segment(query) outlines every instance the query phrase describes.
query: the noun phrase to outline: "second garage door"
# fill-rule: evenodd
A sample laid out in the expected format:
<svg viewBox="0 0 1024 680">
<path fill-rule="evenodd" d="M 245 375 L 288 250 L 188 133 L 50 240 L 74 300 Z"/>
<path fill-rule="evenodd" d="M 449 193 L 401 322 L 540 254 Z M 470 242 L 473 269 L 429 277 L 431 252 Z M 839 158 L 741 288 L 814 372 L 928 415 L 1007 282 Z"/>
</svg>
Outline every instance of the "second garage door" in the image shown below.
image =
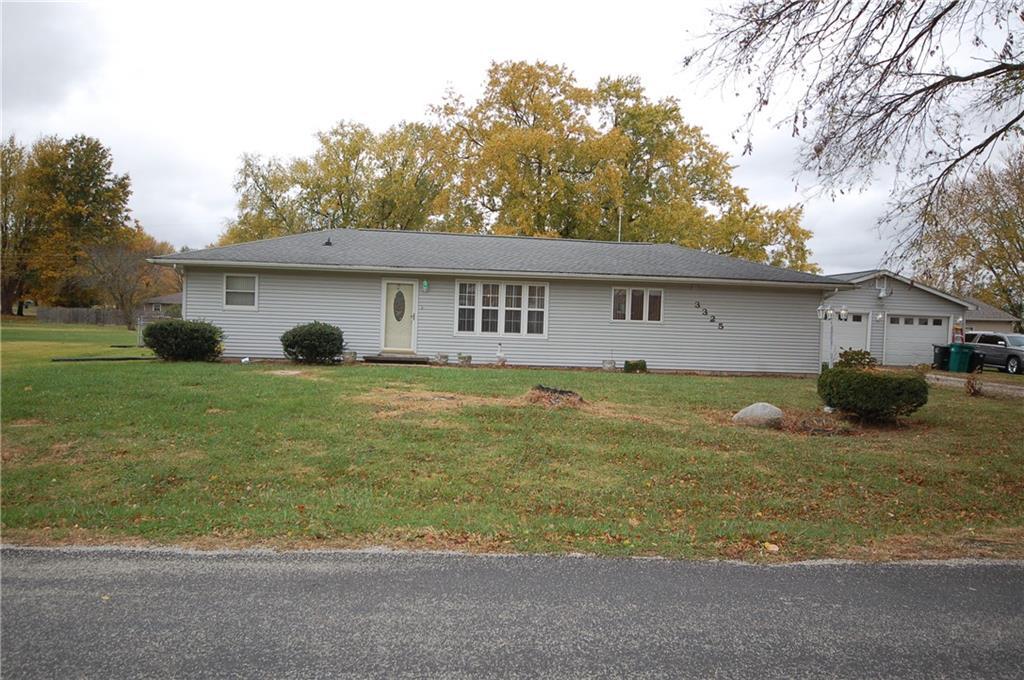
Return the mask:
<svg viewBox="0 0 1024 680">
<path fill-rule="evenodd" d="M 884 358 L 885 363 L 891 365 L 912 365 L 932 362 L 933 344 L 944 344 L 949 342 L 949 317 L 931 317 L 890 314 L 886 318 Z"/>
</svg>

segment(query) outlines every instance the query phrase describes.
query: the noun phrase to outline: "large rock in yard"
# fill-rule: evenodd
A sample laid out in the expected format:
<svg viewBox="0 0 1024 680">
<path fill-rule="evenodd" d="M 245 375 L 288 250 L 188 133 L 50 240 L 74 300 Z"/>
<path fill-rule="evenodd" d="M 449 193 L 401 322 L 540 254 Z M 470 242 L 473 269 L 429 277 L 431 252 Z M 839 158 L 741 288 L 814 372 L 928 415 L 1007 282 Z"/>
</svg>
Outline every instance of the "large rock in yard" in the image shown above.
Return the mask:
<svg viewBox="0 0 1024 680">
<path fill-rule="evenodd" d="M 782 424 L 783 414 L 782 410 L 771 404 L 763 402 L 759 402 L 746 407 L 734 415 L 732 419 L 735 424 L 757 427 L 774 428 L 780 428 Z"/>
</svg>

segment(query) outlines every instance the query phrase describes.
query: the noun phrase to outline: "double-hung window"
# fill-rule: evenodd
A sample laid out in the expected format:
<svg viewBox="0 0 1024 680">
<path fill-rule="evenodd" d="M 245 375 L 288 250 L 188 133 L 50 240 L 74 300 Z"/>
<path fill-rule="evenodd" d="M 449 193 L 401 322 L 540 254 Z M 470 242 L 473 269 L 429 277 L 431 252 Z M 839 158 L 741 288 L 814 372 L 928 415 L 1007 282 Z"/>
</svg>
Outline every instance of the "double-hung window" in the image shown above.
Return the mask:
<svg viewBox="0 0 1024 680">
<path fill-rule="evenodd" d="M 658 322 L 662 321 L 663 297 L 663 289 L 627 288 L 613 288 L 612 295 L 612 321 L 637 321 Z"/>
<path fill-rule="evenodd" d="M 523 288 L 521 284 L 505 284 L 505 299 L 504 332 L 507 334 L 522 334 L 522 326 Z"/>
<path fill-rule="evenodd" d="M 536 285 L 528 285 L 528 292 L 527 328 L 525 332 L 529 335 L 543 335 L 545 326 L 546 286 Z"/>
<path fill-rule="evenodd" d="M 481 306 L 481 333 L 498 333 L 499 328 L 500 298 L 500 284 L 492 283 L 482 283 Z"/>
<path fill-rule="evenodd" d="M 475 322 L 476 308 L 476 283 L 464 283 L 458 283 L 458 301 L 457 328 L 459 332 L 472 333 L 476 330 Z"/>
<path fill-rule="evenodd" d="M 257 275 L 232 275 L 224 275 L 224 308 L 257 309 Z"/>
<path fill-rule="evenodd" d="M 546 336 L 548 285 L 542 284 L 459 281 L 457 285 L 456 333 L 463 334 L 507 336 Z"/>
</svg>

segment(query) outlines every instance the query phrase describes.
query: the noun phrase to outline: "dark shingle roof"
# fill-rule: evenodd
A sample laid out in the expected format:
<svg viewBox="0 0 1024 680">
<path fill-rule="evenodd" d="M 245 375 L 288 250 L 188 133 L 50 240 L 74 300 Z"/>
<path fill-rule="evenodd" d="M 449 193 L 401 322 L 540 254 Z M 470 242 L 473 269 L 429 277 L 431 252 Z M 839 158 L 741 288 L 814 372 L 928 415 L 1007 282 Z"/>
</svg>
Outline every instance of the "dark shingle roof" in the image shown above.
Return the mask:
<svg viewBox="0 0 1024 680">
<path fill-rule="evenodd" d="M 1006 321 L 1010 322 L 1019 320 L 1010 314 L 994 306 L 972 297 L 965 298 L 977 306 L 976 310 L 967 312 L 965 318 L 969 321 Z"/>
<path fill-rule="evenodd" d="M 182 293 L 180 292 L 172 293 L 147 299 L 143 302 L 147 304 L 152 304 L 156 303 L 161 304 L 182 304 Z"/>
<path fill-rule="evenodd" d="M 351 269 L 515 273 L 740 280 L 827 285 L 841 283 L 829 278 L 667 244 L 629 243 L 539 238 L 489 236 L 465 234 L 387 230 L 335 229 L 162 256 L 153 260 L 189 264 L 242 263 L 329 267 Z M 323 245 L 329 238 L 332 246 Z"/>
<path fill-rule="evenodd" d="M 838 279 L 844 281 L 853 281 L 867 275 L 883 272 L 885 270 L 863 270 L 861 271 L 841 273 L 828 275 L 831 278 Z"/>
</svg>

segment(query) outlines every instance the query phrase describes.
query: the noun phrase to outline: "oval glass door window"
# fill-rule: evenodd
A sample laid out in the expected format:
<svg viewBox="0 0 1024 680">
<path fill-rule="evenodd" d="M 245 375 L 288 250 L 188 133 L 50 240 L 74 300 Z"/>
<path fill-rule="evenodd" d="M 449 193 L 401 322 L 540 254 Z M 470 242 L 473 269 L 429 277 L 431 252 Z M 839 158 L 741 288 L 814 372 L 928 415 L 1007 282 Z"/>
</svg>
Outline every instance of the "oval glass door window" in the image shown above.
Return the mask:
<svg viewBox="0 0 1024 680">
<path fill-rule="evenodd" d="M 395 320 L 399 322 L 404 318 L 405 310 L 406 306 L 404 293 L 400 290 L 398 290 L 395 295 L 393 303 L 393 312 Z"/>
</svg>

